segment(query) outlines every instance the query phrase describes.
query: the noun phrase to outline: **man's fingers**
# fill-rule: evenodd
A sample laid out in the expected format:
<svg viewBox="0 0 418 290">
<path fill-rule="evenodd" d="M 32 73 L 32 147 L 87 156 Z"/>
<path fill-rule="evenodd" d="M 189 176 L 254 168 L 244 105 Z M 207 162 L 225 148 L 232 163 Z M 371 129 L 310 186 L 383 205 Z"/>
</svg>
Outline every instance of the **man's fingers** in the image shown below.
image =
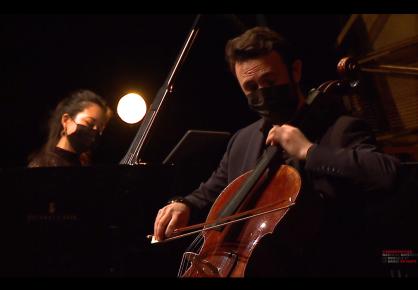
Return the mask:
<svg viewBox="0 0 418 290">
<path fill-rule="evenodd" d="M 277 140 L 278 136 L 279 137 L 278 133 L 280 128 L 280 126 L 276 125 L 272 127 L 269 132 L 266 141 L 266 145 L 276 145 L 280 143 Z"/>
<path fill-rule="evenodd" d="M 171 215 L 169 212 L 165 211 L 156 222 L 156 226 L 154 235 L 155 235 L 158 240 L 163 240 L 164 238 L 164 233 L 167 225 L 170 221 L 171 219 Z"/>
<path fill-rule="evenodd" d="M 156 217 L 154 224 L 154 233 L 158 232 L 157 231 L 157 226 L 161 218 L 161 217 L 165 210 L 165 208 L 163 208 L 159 210 Z"/>
<path fill-rule="evenodd" d="M 171 237 L 175 228 L 177 224 L 178 218 L 177 216 L 173 216 L 171 219 L 171 221 L 169 222 L 167 227 L 165 231 L 165 236 L 167 237 Z"/>
</svg>

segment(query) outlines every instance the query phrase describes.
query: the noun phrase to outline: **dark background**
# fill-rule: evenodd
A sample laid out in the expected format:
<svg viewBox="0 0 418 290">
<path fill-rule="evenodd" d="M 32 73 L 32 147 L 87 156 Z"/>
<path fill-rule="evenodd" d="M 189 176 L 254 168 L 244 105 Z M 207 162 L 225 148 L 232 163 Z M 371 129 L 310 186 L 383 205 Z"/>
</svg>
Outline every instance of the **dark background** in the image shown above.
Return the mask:
<svg viewBox="0 0 418 290">
<path fill-rule="evenodd" d="M 118 268 L 118 273 L 136 276 L 143 270 L 142 276 L 154 276 L 158 267 L 164 275 L 175 276 L 181 253 L 188 241 L 152 247 L 143 237 L 151 232 L 155 213 L 173 191 L 167 179 L 147 178 L 134 168 L 119 170 L 111 167 L 87 168 L 81 171 L 70 169 L 29 171 L 25 170 L 28 155 L 38 149 L 46 140 L 48 116 L 58 102 L 73 90 L 81 88 L 91 89 L 105 98 L 115 113 L 104 134 L 102 142 L 95 156 L 95 163 L 106 166 L 117 165 L 127 151 L 140 125 L 125 124 L 116 114 L 116 106 L 120 97 L 131 91 L 140 92 L 150 106 L 175 60 L 195 18 L 194 14 L 161 14 L 157 15 L 133 14 L 9 14 L 0 16 L 0 103 L 1 148 L 0 168 L 7 169 L 2 176 L 2 185 L 9 184 L 13 206 L 2 201 L 3 208 L 11 210 L 34 205 L 22 201 L 17 194 L 32 198 L 36 188 L 39 197 L 39 211 L 44 215 L 51 195 L 60 212 L 61 196 L 74 197 L 77 203 L 73 209 L 86 211 L 86 219 L 93 224 L 69 225 L 70 229 L 41 224 L 41 232 L 36 226 L 19 240 L 24 249 L 35 235 L 43 246 L 35 249 L 38 256 L 25 255 L 17 248 L 23 260 L 16 260 L 12 250 L 10 260 L 16 261 L 18 276 L 27 257 L 33 257 L 35 268 L 40 266 L 36 257 L 49 258 L 48 253 L 57 259 L 37 270 L 42 275 L 79 273 L 90 275 L 92 270 L 108 276 L 111 267 L 94 259 L 109 252 L 109 248 L 125 251 L 108 263 L 126 265 L 127 269 Z M 337 50 L 335 44 L 337 36 L 349 15 L 316 15 L 296 14 L 292 15 L 218 14 L 204 14 L 201 19 L 199 34 L 175 83 L 174 93 L 170 95 L 159 114 L 152 130 L 142 159 L 157 167 L 188 129 L 228 131 L 232 133 L 255 120 L 257 116 L 248 109 L 245 98 L 233 76 L 229 72 L 224 59 L 224 48 L 227 40 L 240 34 L 243 28 L 266 24 L 282 34 L 297 46 L 303 63 L 302 87 L 306 91 L 328 80 L 337 78 L 336 63 L 350 50 L 356 50 L 359 43 L 351 42 L 351 47 Z M 370 224 L 375 230 L 375 242 L 385 249 L 406 247 L 413 250 L 411 240 L 412 212 L 416 212 L 416 198 L 404 183 L 403 194 L 370 211 Z M 178 184 L 187 179 L 187 184 L 181 184 L 182 189 L 192 189 L 209 174 L 217 159 L 208 160 L 210 156 L 193 156 L 197 164 L 206 164 L 191 176 L 184 176 L 182 181 L 176 180 L 181 174 L 177 172 L 169 178 Z M 99 206 L 105 216 L 117 206 L 135 205 L 145 211 L 134 211 L 140 217 L 132 216 L 122 208 L 117 213 L 122 215 L 118 221 L 97 221 L 96 201 L 103 202 Z M 139 264 L 142 260 L 149 261 L 156 257 L 170 257 L 164 266 L 155 262 L 150 269 Z M 73 251 L 77 253 L 76 262 L 68 263 L 61 246 L 56 240 L 71 248 L 65 254 L 71 256 Z M 11 218 L 6 215 L 1 220 L 13 231 L 21 231 L 7 220 Z M 157 182 L 165 191 L 151 191 L 152 182 Z M 89 245 L 73 246 L 72 242 L 82 243 L 86 239 Z M 411 181 L 416 170 L 404 175 Z M 54 253 L 44 241 L 52 241 Z M 136 186 L 131 180 L 136 180 L 146 186 Z M 94 265 L 86 263 L 85 252 Z M 109 241 L 117 241 L 122 244 L 108 245 Z M 396 211 L 390 211 L 391 207 L 398 203 Z M 124 229 L 127 220 L 132 228 Z M 65 194 L 53 195 L 63 189 Z M 16 243 L 11 235 L 10 245 Z M 33 269 L 28 266 L 29 272 L 34 274 Z M 97 249 L 92 253 L 86 253 L 92 249 Z M 66 269 L 71 264 L 74 269 Z M 86 269 L 79 268 L 83 263 Z"/>
<path fill-rule="evenodd" d="M 26 166 L 28 155 L 44 143 L 47 132 L 46 124 L 50 113 L 59 101 L 72 91 L 81 88 L 91 89 L 104 97 L 109 103 L 115 114 L 103 136 L 103 141 L 96 155 L 96 163 L 117 164 L 128 149 L 141 123 L 131 125 L 123 123 L 116 113 L 117 101 L 125 94 L 132 91 L 139 92 L 150 105 L 159 88 L 163 83 L 192 25 L 195 15 L 144 15 L 122 14 L 118 15 L 104 14 L 37 14 L 15 15 L 8 14 L 0 17 L 1 44 L 0 48 L 1 90 L 1 151 L 0 168 Z M 335 40 L 348 15 L 262 15 L 258 15 L 206 14 L 201 18 L 200 25 L 201 29 L 184 65 L 177 78 L 174 92 L 165 103 L 154 125 L 144 159 L 151 162 L 161 162 L 188 129 L 217 130 L 234 132 L 257 118 L 250 111 L 236 81 L 228 71 L 224 58 L 224 47 L 227 40 L 240 34 L 243 28 L 265 23 L 288 38 L 299 48 L 304 65 L 303 84 L 306 90 L 336 77 L 335 67 L 341 52 L 335 50 Z"/>
</svg>

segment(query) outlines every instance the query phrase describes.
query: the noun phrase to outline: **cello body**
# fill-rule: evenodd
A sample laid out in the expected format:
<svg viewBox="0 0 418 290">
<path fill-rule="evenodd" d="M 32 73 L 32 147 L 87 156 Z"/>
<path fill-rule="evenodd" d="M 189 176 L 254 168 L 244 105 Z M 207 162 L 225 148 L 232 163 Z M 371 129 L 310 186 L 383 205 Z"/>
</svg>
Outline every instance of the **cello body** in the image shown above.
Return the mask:
<svg viewBox="0 0 418 290">
<path fill-rule="evenodd" d="M 283 209 L 260 215 L 244 221 L 209 230 L 203 232 L 204 243 L 198 254 L 186 252 L 183 258 L 189 262 L 190 266 L 181 277 L 244 277 L 246 266 L 254 249 L 262 237 L 273 232 L 277 225 L 289 209 L 289 205 L 295 202 L 301 187 L 301 177 L 295 168 L 282 164 L 278 170 L 267 171 L 259 180 L 253 189 L 239 206 L 237 212 L 242 212 L 252 208 L 262 208 L 264 212 L 272 210 L 280 205 Z M 234 195 L 252 173 L 251 170 L 237 178 L 227 186 L 217 199 L 208 214 L 207 221 L 213 222 L 222 217 L 223 208 L 228 201 L 233 200 Z"/>
</svg>

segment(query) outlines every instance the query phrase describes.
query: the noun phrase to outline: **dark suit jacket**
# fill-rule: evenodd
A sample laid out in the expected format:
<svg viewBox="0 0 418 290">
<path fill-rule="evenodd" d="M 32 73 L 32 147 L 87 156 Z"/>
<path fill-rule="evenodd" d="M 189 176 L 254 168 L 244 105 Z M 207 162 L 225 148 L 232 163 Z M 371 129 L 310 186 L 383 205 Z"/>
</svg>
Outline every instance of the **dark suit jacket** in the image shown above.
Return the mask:
<svg viewBox="0 0 418 290">
<path fill-rule="evenodd" d="M 378 152 L 373 134 L 363 120 L 343 115 L 321 136 L 314 140 L 315 144 L 309 151 L 306 162 L 300 162 L 289 158 L 285 162 L 298 169 L 302 177 L 302 189 L 295 206 L 287 214 L 274 233 L 273 237 L 264 237 L 252 257 L 255 266 L 263 263 L 265 267 L 249 267 L 249 272 L 257 276 L 351 276 L 372 275 L 366 255 L 376 263 L 381 257 L 365 246 L 362 209 L 366 203 L 393 189 L 396 180 L 399 162 L 396 158 Z M 264 121 L 260 120 L 240 130 L 231 138 L 226 151 L 218 167 L 207 181 L 203 183 L 193 192 L 185 197 L 193 206 L 192 212 L 207 211 L 219 194 L 229 183 L 242 174 L 254 168 L 260 155 L 263 153 L 266 136 L 260 130 Z"/>
<path fill-rule="evenodd" d="M 386 192 L 391 190 L 395 180 L 399 163 L 397 159 L 391 156 L 377 152 L 376 142 L 366 123 L 362 120 L 347 116 L 341 116 L 326 132 L 319 140 L 310 140 L 317 143 L 309 151 L 306 162 L 299 162 L 288 158 L 287 163 L 306 173 L 307 178 L 309 178 L 315 192 L 323 199 L 350 196 L 361 194 Z M 197 190 L 187 196 L 186 199 L 198 209 L 203 209 L 212 203 L 226 186 L 240 175 L 254 168 L 259 157 L 262 153 L 266 136 L 260 131 L 262 119 L 240 130 L 231 138 L 226 151 L 217 169 L 207 181 L 201 184 Z"/>
</svg>

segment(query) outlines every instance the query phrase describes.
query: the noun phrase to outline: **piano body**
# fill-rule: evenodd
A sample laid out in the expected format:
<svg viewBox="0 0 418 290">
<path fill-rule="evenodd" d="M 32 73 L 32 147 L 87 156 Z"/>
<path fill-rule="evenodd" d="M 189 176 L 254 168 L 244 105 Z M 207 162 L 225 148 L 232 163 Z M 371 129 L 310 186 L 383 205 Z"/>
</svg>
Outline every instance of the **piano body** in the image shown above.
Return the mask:
<svg viewBox="0 0 418 290">
<path fill-rule="evenodd" d="M 169 197 L 172 172 L 171 166 L 137 165 L 139 166 L 109 166 L 73 168 L 26 168 L 4 169 L 0 171 L 0 178 L 2 186 L 2 200 L 0 207 L 0 222 L 2 230 L 0 242 L 0 276 L 92 276 L 133 275 L 138 276 L 175 275 L 175 273 L 163 272 L 167 269 L 175 271 L 179 260 L 172 253 L 168 254 L 170 247 L 151 247 L 145 235 L 152 233 L 154 220 L 156 213 Z M 164 263 L 157 265 L 158 259 L 165 259 Z"/>
</svg>

